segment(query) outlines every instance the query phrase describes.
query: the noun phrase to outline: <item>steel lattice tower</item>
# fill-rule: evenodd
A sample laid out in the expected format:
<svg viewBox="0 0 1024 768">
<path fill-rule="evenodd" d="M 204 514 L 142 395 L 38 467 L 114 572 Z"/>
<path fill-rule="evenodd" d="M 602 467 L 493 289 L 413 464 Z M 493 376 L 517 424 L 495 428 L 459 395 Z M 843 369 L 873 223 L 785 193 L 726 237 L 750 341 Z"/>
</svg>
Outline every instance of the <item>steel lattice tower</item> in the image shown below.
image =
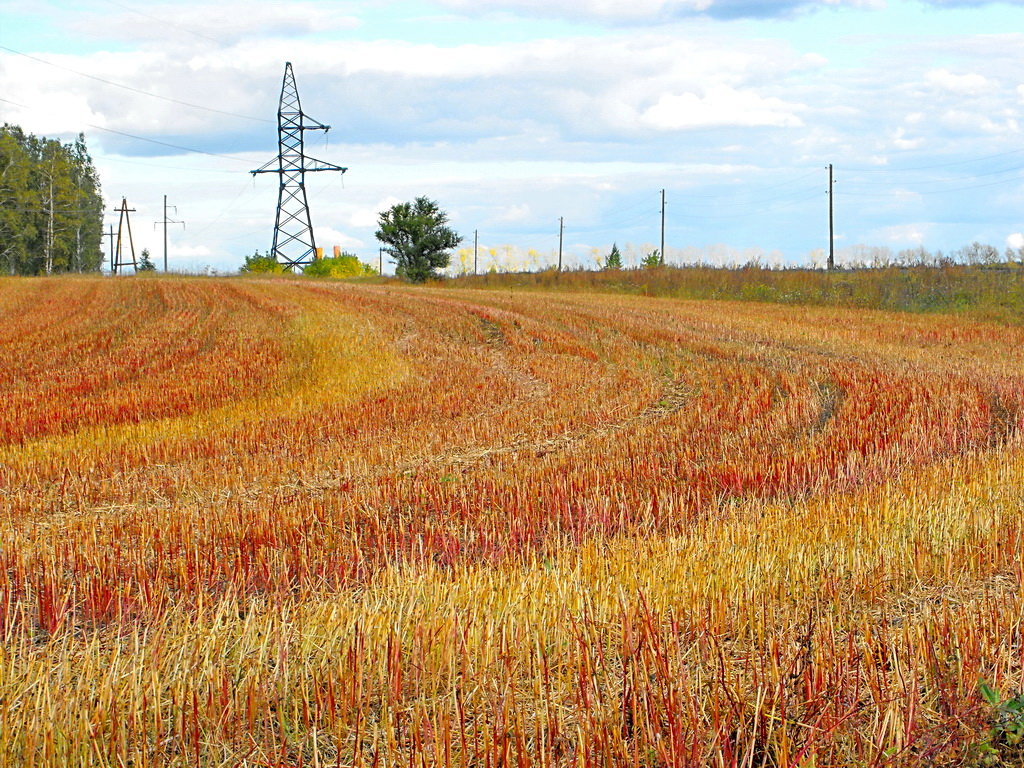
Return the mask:
<svg viewBox="0 0 1024 768">
<path fill-rule="evenodd" d="M 304 153 L 304 132 L 310 130 L 322 130 L 326 133 L 331 127 L 308 118 L 302 111 L 291 63 L 287 62 L 285 68 L 278 117 L 279 139 L 279 155 L 251 174 L 278 173 L 280 178 L 279 195 L 271 255 L 289 271 L 297 267 L 301 268 L 313 261 L 317 254 L 305 187 L 306 172 L 334 171 L 343 173 L 348 169 L 309 157 Z"/>
</svg>

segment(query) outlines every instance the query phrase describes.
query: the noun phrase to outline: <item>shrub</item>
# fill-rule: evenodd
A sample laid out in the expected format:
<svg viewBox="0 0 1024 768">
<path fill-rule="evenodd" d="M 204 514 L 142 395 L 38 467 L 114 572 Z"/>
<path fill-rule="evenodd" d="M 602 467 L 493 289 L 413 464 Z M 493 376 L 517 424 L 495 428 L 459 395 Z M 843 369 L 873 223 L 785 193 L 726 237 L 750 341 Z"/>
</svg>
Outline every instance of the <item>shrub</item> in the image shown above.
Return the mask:
<svg viewBox="0 0 1024 768">
<path fill-rule="evenodd" d="M 318 259 L 304 268 L 303 274 L 309 276 L 343 278 L 373 276 L 378 274 L 376 269 L 359 261 L 358 256 L 344 252 L 339 256 Z"/>
<path fill-rule="evenodd" d="M 245 263 L 239 271 L 244 274 L 271 273 L 283 273 L 283 266 L 273 257 L 269 254 L 261 254 L 257 248 L 252 255 L 245 258 Z"/>
</svg>

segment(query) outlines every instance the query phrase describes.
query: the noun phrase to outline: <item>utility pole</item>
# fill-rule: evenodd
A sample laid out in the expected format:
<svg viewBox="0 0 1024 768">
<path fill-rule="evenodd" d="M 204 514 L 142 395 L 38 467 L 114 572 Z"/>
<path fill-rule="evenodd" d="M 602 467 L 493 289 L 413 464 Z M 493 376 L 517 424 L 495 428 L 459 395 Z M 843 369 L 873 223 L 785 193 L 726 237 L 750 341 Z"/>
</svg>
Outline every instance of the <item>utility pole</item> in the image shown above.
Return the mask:
<svg viewBox="0 0 1024 768">
<path fill-rule="evenodd" d="M 379 275 L 383 276 L 383 249 L 381 246 L 379 249 Z"/>
<path fill-rule="evenodd" d="M 563 239 L 564 231 L 564 217 L 560 217 L 559 222 L 560 222 L 559 237 L 558 262 L 558 272 L 560 273 L 562 270 Z"/>
<path fill-rule="evenodd" d="M 478 253 L 478 230 L 474 230 L 474 268 L 473 273 L 475 277 L 477 275 Z"/>
<path fill-rule="evenodd" d="M 181 224 L 185 230 L 185 224 L 183 221 L 171 220 L 168 216 L 168 207 L 173 208 L 177 216 L 177 210 L 176 206 L 168 206 L 167 199 L 167 195 L 163 195 L 163 217 L 162 221 L 154 222 L 154 227 L 162 223 L 163 227 L 164 265 L 164 272 L 168 272 L 168 237 L 167 224 Z"/>
<path fill-rule="evenodd" d="M 828 192 L 829 206 L 829 252 L 827 264 L 828 271 L 832 271 L 835 267 L 834 256 L 834 217 L 833 192 L 834 188 L 833 171 L 833 165 L 829 164 L 828 168 L 829 176 L 829 188 Z"/>
<path fill-rule="evenodd" d="M 115 244 L 113 227 L 111 223 L 108 232 L 103 234 L 102 237 L 109 237 L 110 241 L 110 257 L 111 273 L 114 274 L 113 266 L 114 264 L 114 244 Z"/>
<path fill-rule="evenodd" d="M 661 232 L 660 242 L 659 261 L 662 266 L 665 264 L 665 223 L 666 201 L 666 194 L 665 189 L 661 189 L 661 223 L 660 234 Z"/>
<path fill-rule="evenodd" d="M 278 113 L 279 155 L 251 173 L 275 173 L 279 175 L 279 195 L 271 255 L 289 271 L 306 266 L 314 261 L 317 253 L 305 187 L 305 174 L 309 172 L 330 171 L 343 173 L 348 169 L 309 157 L 304 150 L 304 132 L 313 130 L 329 131 L 330 126 L 312 120 L 302 110 L 291 63 L 286 62 Z"/>
<path fill-rule="evenodd" d="M 137 273 L 138 268 L 130 225 L 129 213 L 137 211 L 127 207 L 126 198 L 122 197 L 121 207 L 113 211 L 120 214 L 119 223 L 117 234 L 115 255 L 112 264 L 112 273 L 116 275 L 122 267 L 131 265 Z M 125 233 L 127 237 L 127 243 L 131 258 L 129 262 L 125 248 Z"/>
</svg>

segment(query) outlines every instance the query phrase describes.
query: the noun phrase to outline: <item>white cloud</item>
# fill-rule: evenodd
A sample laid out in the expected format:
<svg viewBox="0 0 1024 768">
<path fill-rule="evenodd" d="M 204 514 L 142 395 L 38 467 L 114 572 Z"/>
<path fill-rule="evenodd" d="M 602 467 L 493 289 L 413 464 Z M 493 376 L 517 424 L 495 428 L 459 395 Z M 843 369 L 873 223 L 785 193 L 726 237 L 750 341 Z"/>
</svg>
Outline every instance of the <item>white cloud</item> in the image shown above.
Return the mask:
<svg viewBox="0 0 1024 768">
<path fill-rule="evenodd" d="M 176 245 L 168 244 L 168 251 L 169 258 L 199 258 L 212 256 L 213 252 L 207 245 Z"/>
<path fill-rule="evenodd" d="M 844 6 L 880 9 L 886 7 L 886 0 L 773 0 L 769 2 L 762 0 L 442 0 L 443 4 L 463 12 L 481 13 L 499 11 L 546 17 L 588 18 L 600 20 L 619 20 L 654 23 L 662 20 L 701 14 L 713 17 L 728 18 L 788 16 L 799 10 L 823 6 L 833 7 Z"/>
<path fill-rule="evenodd" d="M 504 223 L 513 223 L 527 221 L 531 218 L 531 210 L 529 205 L 524 203 L 507 207 L 498 215 L 497 220 Z"/>
<path fill-rule="evenodd" d="M 333 255 L 333 247 L 337 245 L 344 249 L 351 248 L 355 249 L 363 247 L 365 243 L 363 240 L 328 226 L 316 226 L 314 223 L 314 234 L 318 247 L 323 249 L 325 255 L 329 256 Z"/>
<path fill-rule="evenodd" d="M 986 77 L 976 73 L 972 73 L 961 75 L 955 74 L 945 69 L 939 69 L 927 72 L 927 81 L 949 92 L 961 95 L 974 95 L 989 89 L 992 85 Z"/>
<path fill-rule="evenodd" d="M 184 58 L 169 50 L 104 53 L 75 57 L 48 57 L 83 74 L 75 74 L 0 53 L 0 90 L 27 101 L 51 131 L 76 132 L 89 124 L 137 134 L 178 137 L 229 133 L 247 138 L 230 149 L 253 149 L 259 142 L 271 150 L 283 60 L 293 60 L 303 106 L 314 117 L 356 137 L 402 133 L 427 141 L 436 136 L 516 136 L 528 131 L 549 144 L 567 133 L 637 135 L 645 130 L 727 126 L 800 126 L 799 107 L 780 98 L 787 75 L 823 65 L 778 42 L 752 41 L 737 52 L 730 40 L 635 32 L 608 38 L 535 40 L 512 46 L 500 43 L 442 46 L 396 41 L 308 42 L 298 53 L 288 41 L 247 39 L 234 46 Z M 89 79 L 84 75 L 120 83 L 128 89 Z M 170 100 L 210 107 L 204 112 Z"/>
<path fill-rule="evenodd" d="M 1019 129 L 1017 122 L 1014 118 L 1004 115 L 993 117 L 981 111 L 955 108 L 945 111 L 940 117 L 942 125 L 954 131 L 975 134 L 1016 134 Z"/>
<path fill-rule="evenodd" d="M 887 227 L 882 230 L 882 237 L 885 241 L 900 244 L 907 244 L 920 245 L 925 241 L 930 225 L 918 223 L 912 223 L 910 224 L 903 224 Z"/>
<path fill-rule="evenodd" d="M 728 126 L 802 126 L 800 118 L 794 113 L 802 107 L 771 97 L 762 97 L 752 91 L 742 91 L 726 86 L 714 86 L 707 89 L 702 97 L 694 93 L 667 94 L 659 98 L 657 103 L 643 112 L 640 119 L 644 124 L 659 130 L 672 130 Z"/>
<path fill-rule="evenodd" d="M 906 130 L 901 127 L 893 131 L 892 142 L 897 149 L 904 150 L 911 150 L 920 147 L 924 142 L 924 137 L 907 138 Z"/>
<path fill-rule="evenodd" d="M 393 196 L 389 196 L 380 200 L 374 205 L 370 207 L 358 208 L 349 215 L 348 220 L 351 226 L 358 228 L 376 228 L 378 221 L 379 214 L 389 209 L 393 206 L 404 201 Z"/>
<path fill-rule="evenodd" d="M 1011 248 L 1016 249 L 1020 249 L 1024 248 L 1024 233 L 1013 233 L 1006 238 L 1006 244 Z"/>
<path fill-rule="evenodd" d="M 349 13 L 350 5 L 326 0 L 315 2 L 295 0 L 286 4 L 229 0 L 215 3 L 174 3 L 148 4 L 118 12 L 101 14 L 85 13 L 69 16 L 71 28 L 82 34 L 120 37 L 135 43 L 148 42 L 209 47 L 211 43 L 226 46 L 247 38 L 260 37 L 292 38 L 354 29 L 359 26 L 359 18 Z"/>
<path fill-rule="evenodd" d="M 855 42 L 813 43 L 785 20 L 736 24 L 715 20 L 727 16 L 786 16 L 799 8 L 872 3 L 746 0 L 430 0 L 416 9 L 432 16 L 413 32 L 409 18 L 385 27 L 387 3 L 306 2 L 294 7 L 232 0 L 230 6 L 175 5 L 174 23 L 165 46 L 144 14 L 165 16 L 171 6 L 144 6 L 120 18 L 118 51 L 83 55 L 37 54 L 72 69 L 172 98 L 257 117 L 258 123 L 155 99 L 0 52 L 0 94 L 31 109 L 0 103 L 1 116 L 37 133 L 70 135 L 85 129 L 108 196 L 139 206 L 140 236 L 154 253 L 163 252 L 150 223 L 160 218 L 159 197 L 167 191 L 190 230 L 170 235 L 184 245 L 177 258 L 238 265 L 243 255 L 270 245 L 277 179 L 245 175 L 277 152 L 275 116 L 284 60 L 293 61 L 304 109 L 334 127 L 328 147 L 319 133 L 308 136 L 309 154 L 350 167 L 343 184 L 310 179 L 310 201 L 319 244 L 377 253 L 373 235 L 379 211 L 423 193 L 440 201 L 461 230 L 543 251 L 557 245 L 557 221 L 563 214 L 572 237 L 599 245 L 657 239 L 657 190 L 669 188 L 669 243 L 729 242 L 803 254 L 822 237 L 813 225 L 822 210 L 821 167 L 833 161 L 851 195 L 836 212 L 853 242 L 927 235 L 929 248 L 952 248 L 987 231 L 1001 238 L 1020 211 L 995 173 L 993 189 L 946 197 L 933 180 L 996 172 L 1014 161 L 972 162 L 1017 150 L 1024 105 L 1019 34 L 978 35 L 894 30 L 879 13 L 879 34 L 863 34 Z M 91 130 L 89 123 L 229 156 L 237 161 L 178 152 Z M 229 36 L 214 44 L 224 14 L 239 17 Z M 906 217 L 950 222 L 926 231 L 905 223 Z M 560 16 L 565 23 L 530 25 L 529 16 Z M 855 182 L 845 167 L 874 167 Z M 349 31 L 357 12 L 372 29 Z M 434 34 L 439 13 L 444 13 L 445 35 Z M 502 8 L 510 13 L 470 19 Z M 609 25 L 594 34 L 592 20 Z M 821 18 L 842 20 L 842 11 Z"/>
</svg>

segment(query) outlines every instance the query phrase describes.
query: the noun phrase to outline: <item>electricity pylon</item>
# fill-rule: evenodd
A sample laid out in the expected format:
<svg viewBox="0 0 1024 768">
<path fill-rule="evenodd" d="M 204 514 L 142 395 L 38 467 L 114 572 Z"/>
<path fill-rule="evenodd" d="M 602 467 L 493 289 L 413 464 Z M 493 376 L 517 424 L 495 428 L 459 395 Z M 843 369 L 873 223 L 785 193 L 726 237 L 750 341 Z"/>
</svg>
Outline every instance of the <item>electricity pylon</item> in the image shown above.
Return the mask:
<svg viewBox="0 0 1024 768">
<path fill-rule="evenodd" d="M 305 187 L 306 172 L 334 171 L 343 173 L 348 169 L 305 156 L 304 147 L 304 132 L 310 130 L 322 130 L 326 133 L 331 127 L 308 118 L 302 111 L 291 63 L 285 65 L 278 117 L 279 137 L 279 155 L 251 174 L 278 173 L 280 184 L 273 243 L 271 254 L 288 271 L 304 267 L 315 259 L 317 253 Z"/>
</svg>

